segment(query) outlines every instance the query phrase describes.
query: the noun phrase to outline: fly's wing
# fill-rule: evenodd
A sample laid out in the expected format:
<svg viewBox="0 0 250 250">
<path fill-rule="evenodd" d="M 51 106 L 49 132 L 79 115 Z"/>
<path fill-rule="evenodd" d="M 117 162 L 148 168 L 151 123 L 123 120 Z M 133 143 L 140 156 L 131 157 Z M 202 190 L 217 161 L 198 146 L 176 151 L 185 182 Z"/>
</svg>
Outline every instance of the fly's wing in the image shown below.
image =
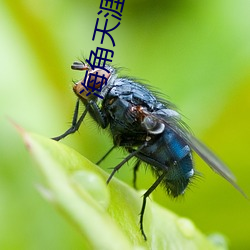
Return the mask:
<svg viewBox="0 0 250 250">
<path fill-rule="evenodd" d="M 233 174 L 225 164 L 209 149 L 201 142 L 196 138 L 190 134 L 186 134 L 184 138 L 182 137 L 193 150 L 210 166 L 213 170 L 224 178 L 236 188 L 241 194 L 247 198 L 248 198 L 241 188 L 237 185 L 235 176 Z"/>
<path fill-rule="evenodd" d="M 171 113 L 167 110 L 163 116 L 162 111 L 161 111 L 157 115 L 157 112 L 153 114 L 154 118 L 159 120 L 159 122 L 162 122 L 165 126 L 170 128 L 172 130 L 183 140 L 211 167 L 214 171 L 220 175 L 235 187 L 241 194 L 247 198 L 248 198 L 244 192 L 242 190 L 236 183 L 236 179 L 234 175 L 222 161 L 209 149 L 201 142 L 190 133 L 187 128 L 183 124 L 178 116 L 174 115 L 168 115 Z"/>
</svg>

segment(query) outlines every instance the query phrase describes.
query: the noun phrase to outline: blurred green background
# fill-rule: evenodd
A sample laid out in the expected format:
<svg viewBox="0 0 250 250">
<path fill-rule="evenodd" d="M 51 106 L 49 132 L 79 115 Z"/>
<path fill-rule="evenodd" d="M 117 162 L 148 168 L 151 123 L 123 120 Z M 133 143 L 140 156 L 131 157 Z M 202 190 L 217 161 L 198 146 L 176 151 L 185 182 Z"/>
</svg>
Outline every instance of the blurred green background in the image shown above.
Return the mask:
<svg viewBox="0 0 250 250">
<path fill-rule="evenodd" d="M 70 70 L 71 63 L 78 58 L 88 57 L 90 51 L 99 45 L 100 35 L 92 42 L 92 37 L 100 1 L 71 1 L 67 0 L 7 1 L 1 0 L 0 8 L 0 159 L 0 249 L 80 249 L 82 244 L 81 235 L 50 205 L 36 191 L 35 186 L 39 181 L 39 175 L 18 134 L 8 120 L 8 116 L 26 129 L 50 137 L 59 135 L 69 127 L 76 99 L 72 91 L 72 81 L 83 77 L 82 73 Z M 249 177 L 250 101 L 250 1 L 246 0 L 196 1 L 192 0 L 162 1 L 126 0 L 121 25 L 112 34 L 116 43 L 113 64 L 127 68 L 124 74 L 144 79 L 169 97 L 179 108 L 194 133 L 228 164 L 237 177 L 239 185 L 250 195 Z M 196 167 L 203 177 L 196 179 L 184 197 L 175 201 L 166 196 L 161 187 L 152 195 L 156 201 L 182 216 L 190 218 L 206 235 L 217 231 L 227 236 L 230 243 L 230 249 L 250 249 L 250 203 L 229 184 L 209 169 L 201 160 L 196 157 Z M 98 130 L 96 125 L 88 117 L 79 132 L 62 141 L 95 162 L 111 147 L 112 141 L 105 131 Z M 146 189 L 154 180 L 149 170 L 142 168 L 139 173 L 138 187 Z M 117 150 L 101 166 L 106 169 L 114 166 L 125 156 L 122 151 Z M 130 184 L 132 183 L 132 162 L 119 171 L 117 177 Z M 107 36 L 102 47 L 113 49 Z"/>
</svg>

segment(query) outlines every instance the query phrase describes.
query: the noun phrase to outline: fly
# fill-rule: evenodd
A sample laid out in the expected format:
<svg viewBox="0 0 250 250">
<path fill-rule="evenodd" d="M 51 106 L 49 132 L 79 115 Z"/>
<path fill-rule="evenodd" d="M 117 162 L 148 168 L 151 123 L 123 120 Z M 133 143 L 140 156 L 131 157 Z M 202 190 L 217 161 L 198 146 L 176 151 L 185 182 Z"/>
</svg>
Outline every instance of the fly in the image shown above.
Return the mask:
<svg viewBox="0 0 250 250">
<path fill-rule="evenodd" d="M 52 139 L 57 141 L 78 130 L 87 113 L 104 129 L 108 129 L 112 136 L 114 145 L 98 163 L 100 163 L 114 148 L 119 147 L 125 148 L 128 154 L 122 162 L 115 166 L 107 181 L 108 184 L 116 172 L 127 162 L 134 157 L 137 159 L 134 169 L 134 187 L 136 180 L 136 172 L 142 163 L 148 164 L 157 178 L 148 190 L 144 193 L 140 216 L 140 229 L 145 240 L 146 236 L 143 226 L 143 218 L 146 206 L 147 197 L 152 193 L 159 184 L 163 185 L 170 196 L 176 197 L 184 193 L 195 173 L 194 164 L 192 157 L 192 151 L 196 152 L 211 168 L 229 182 L 240 192 L 246 197 L 244 193 L 236 183 L 236 179 L 232 173 L 220 159 L 202 143 L 191 134 L 181 119 L 180 114 L 175 110 L 175 106 L 168 101 L 159 98 L 144 85 L 126 77 L 118 77 L 116 70 L 112 67 L 107 65 L 105 69 L 101 68 L 91 69 L 88 65 L 81 62 L 74 62 L 71 68 L 75 70 L 88 70 L 85 78 L 91 85 L 87 87 L 83 84 L 83 80 L 78 82 L 74 85 L 73 90 L 78 98 L 76 104 L 71 127 L 63 134 Z M 89 89 L 94 86 L 93 84 L 94 77 L 99 74 L 106 78 L 92 93 Z M 84 112 L 78 117 L 80 101 L 84 104 L 85 108 Z"/>
</svg>

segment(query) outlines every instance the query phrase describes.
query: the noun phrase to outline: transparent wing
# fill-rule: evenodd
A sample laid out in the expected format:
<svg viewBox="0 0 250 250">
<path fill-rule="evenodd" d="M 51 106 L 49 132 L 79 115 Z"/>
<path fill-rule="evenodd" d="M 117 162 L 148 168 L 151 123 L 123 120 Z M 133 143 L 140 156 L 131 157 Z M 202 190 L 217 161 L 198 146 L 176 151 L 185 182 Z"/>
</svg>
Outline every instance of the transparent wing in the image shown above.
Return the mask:
<svg viewBox="0 0 250 250">
<path fill-rule="evenodd" d="M 180 136 L 197 154 L 211 167 L 214 171 L 220 175 L 235 187 L 241 194 L 247 198 L 248 198 L 241 188 L 237 185 L 235 176 L 233 174 L 225 164 L 209 149 L 201 142 L 182 127 L 177 125 L 173 126 L 170 125 L 170 128 Z"/>
<path fill-rule="evenodd" d="M 194 150 L 211 168 L 213 170 L 220 175 L 230 183 L 244 196 L 248 199 L 247 195 L 245 194 L 241 188 L 237 185 L 235 176 L 233 174 L 225 164 L 209 149 L 201 142 L 190 133 L 186 127 L 182 122 L 180 119 L 180 117 L 176 116 L 169 115 L 169 111 L 167 111 L 164 116 L 163 114 L 161 110 L 161 112 L 157 114 L 157 113 L 151 114 L 154 118 L 159 120 L 159 122 L 162 122 L 165 126 L 170 128 L 172 130 Z"/>
</svg>

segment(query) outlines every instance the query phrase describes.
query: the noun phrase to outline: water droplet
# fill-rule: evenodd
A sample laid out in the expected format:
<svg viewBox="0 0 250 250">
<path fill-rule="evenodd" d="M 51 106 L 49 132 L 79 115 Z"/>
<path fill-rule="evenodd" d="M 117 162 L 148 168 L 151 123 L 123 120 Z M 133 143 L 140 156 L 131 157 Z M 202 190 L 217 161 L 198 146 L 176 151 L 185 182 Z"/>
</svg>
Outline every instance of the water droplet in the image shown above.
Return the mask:
<svg viewBox="0 0 250 250">
<path fill-rule="evenodd" d="M 177 226 L 178 224 L 179 228 L 184 235 L 185 236 L 189 238 L 190 238 L 194 237 L 195 231 L 195 227 L 193 223 L 189 219 L 183 218 L 179 218 L 177 221 Z"/>
<path fill-rule="evenodd" d="M 98 204 L 105 208 L 107 208 L 109 204 L 110 200 L 110 197 L 106 182 L 99 176 L 94 173 L 88 171 L 78 170 L 80 171 L 75 171 L 72 175 L 73 180 L 77 185 L 77 186 L 81 192 L 87 192 L 94 200 L 98 202 Z"/>
</svg>

